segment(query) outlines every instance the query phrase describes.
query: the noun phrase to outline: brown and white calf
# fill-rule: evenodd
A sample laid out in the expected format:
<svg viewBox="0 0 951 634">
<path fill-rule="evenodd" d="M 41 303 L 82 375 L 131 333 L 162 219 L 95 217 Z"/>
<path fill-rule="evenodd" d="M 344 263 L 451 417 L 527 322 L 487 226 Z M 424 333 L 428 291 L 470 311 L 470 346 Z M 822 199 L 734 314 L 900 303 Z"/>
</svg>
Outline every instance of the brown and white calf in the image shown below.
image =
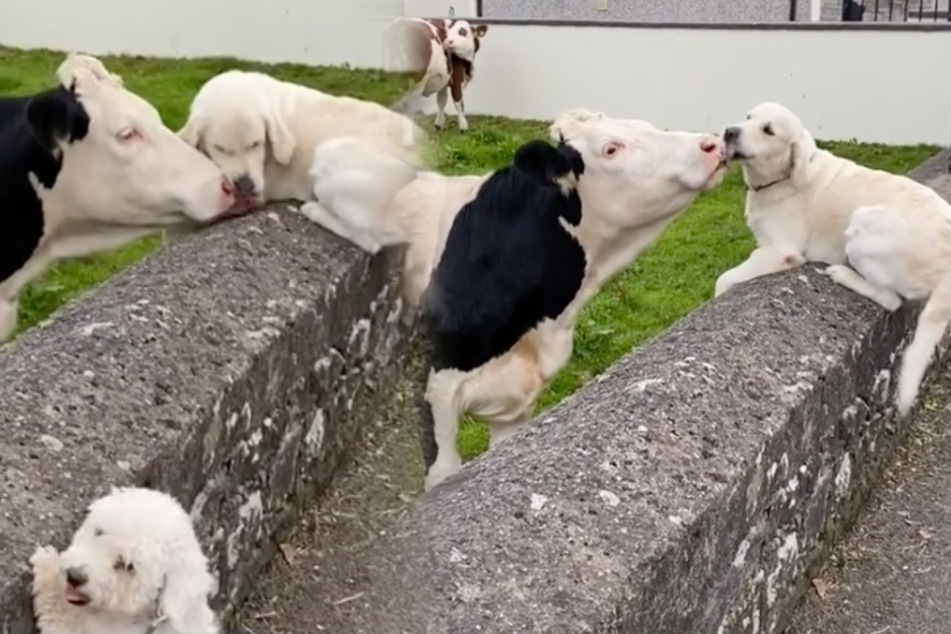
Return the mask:
<svg viewBox="0 0 951 634">
<path fill-rule="evenodd" d="M 464 90 L 472 79 L 475 56 L 488 29 L 487 25 L 472 26 L 467 20 L 444 19 L 399 18 L 387 30 L 387 49 L 393 60 L 401 60 L 401 69 L 414 73 L 415 87 L 393 108 L 414 119 L 422 110 L 423 99 L 436 94 L 437 110 L 434 125 L 438 130 L 445 126 L 445 109 L 450 93 L 457 114 L 459 129 L 463 131 L 469 130 L 464 110 Z"/>
</svg>

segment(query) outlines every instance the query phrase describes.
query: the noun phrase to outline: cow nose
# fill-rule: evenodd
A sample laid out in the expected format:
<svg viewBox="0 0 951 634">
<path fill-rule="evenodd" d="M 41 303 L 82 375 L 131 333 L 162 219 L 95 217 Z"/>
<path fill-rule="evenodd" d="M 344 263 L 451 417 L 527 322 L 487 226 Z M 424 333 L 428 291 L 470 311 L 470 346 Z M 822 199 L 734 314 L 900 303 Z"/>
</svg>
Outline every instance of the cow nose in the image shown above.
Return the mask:
<svg viewBox="0 0 951 634">
<path fill-rule="evenodd" d="M 69 567 L 66 571 L 67 582 L 72 586 L 76 587 L 80 587 L 88 582 L 88 576 L 83 569 L 75 567 Z"/>
<path fill-rule="evenodd" d="M 740 134 L 740 129 L 737 127 L 730 127 L 725 130 L 724 135 L 724 139 L 728 142 L 732 142 L 737 140 Z"/>
<path fill-rule="evenodd" d="M 234 185 L 239 196 L 252 196 L 255 192 L 255 186 L 251 178 L 246 175 L 244 175 L 235 180 Z"/>
</svg>

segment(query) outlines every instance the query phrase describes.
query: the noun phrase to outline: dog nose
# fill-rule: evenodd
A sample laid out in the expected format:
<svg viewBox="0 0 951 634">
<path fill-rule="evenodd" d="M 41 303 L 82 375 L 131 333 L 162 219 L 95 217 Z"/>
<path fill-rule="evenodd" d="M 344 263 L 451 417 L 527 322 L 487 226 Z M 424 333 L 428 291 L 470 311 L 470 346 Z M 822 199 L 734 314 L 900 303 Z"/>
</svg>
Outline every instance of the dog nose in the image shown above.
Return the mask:
<svg viewBox="0 0 951 634">
<path fill-rule="evenodd" d="M 88 582 L 88 576 L 82 569 L 75 567 L 69 567 L 66 571 L 67 582 L 72 586 L 76 587 L 80 587 Z"/>
<path fill-rule="evenodd" d="M 234 185 L 239 196 L 252 196 L 255 192 L 255 186 L 250 177 L 244 175 L 235 180 Z"/>
<path fill-rule="evenodd" d="M 728 142 L 736 141 L 740 134 L 740 129 L 734 126 L 726 129 L 724 133 L 724 140 Z"/>
</svg>

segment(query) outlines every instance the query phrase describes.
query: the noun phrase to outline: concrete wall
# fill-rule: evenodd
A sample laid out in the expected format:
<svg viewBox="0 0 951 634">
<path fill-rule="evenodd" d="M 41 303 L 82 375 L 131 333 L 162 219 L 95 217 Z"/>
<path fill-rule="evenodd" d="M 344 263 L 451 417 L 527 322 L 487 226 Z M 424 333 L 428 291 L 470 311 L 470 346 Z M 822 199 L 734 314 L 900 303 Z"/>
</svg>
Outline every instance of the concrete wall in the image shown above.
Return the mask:
<svg viewBox="0 0 951 634">
<path fill-rule="evenodd" d="M 612 114 L 648 119 L 660 127 L 715 131 L 743 117 L 749 108 L 760 101 L 778 101 L 795 110 L 818 138 L 906 144 L 925 143 L 946 144 L 951 136 L 951 85 L 928 71 L 951 50 L 951 27 L 931 31 L 909 26 L 832 28 L 809 24 L 771 29 L 733 27 L 713 28 L 659 28 L 647 26 L 568 26 L 552 24 L 519 24 L 488 20 L 490 26 L 478 59 L 476 75 L 465 97 L 468 112 L 523 118 L 549 119 L 565 108 L 583 106 Z"/>
<path fill-rule="evenodd" d="M 318 65 L 349 64 L 356 67 L 380 67 L 381 60 L 380 38 L 388 20 L 403 13 L 403 0 L 134 0 L 88 0 L 82 4 L 82 28 L 76 28 L 76 4 L 71 0 L 3 0 L 3 18 L 0 22 L 0 44 L 26 48 L 78 49 L 92 54 L 119 53 L 165 57 L 230 56 L 268 62 L 296 62 Z"/>
<path fill-rule="evenodd" d="M 526 0 L 483 0 L 483 17 L 498 18 L 658 22 L 703 23 L 717 22 L 722 23 L 783 22 L 789 21 L 791 0 L 681 0 L 677 2 L 661 0 Z M 879 0 L 865 0 L 865 21 L 873 21 L 876 17 L 880 21 L 905 21 L 904 9 L 907 3 L 909 11 L 918 11 L 921 5 L 928 12 L 937 5 L 940 10 L 947 10 L 948 0 Z M 840 21 L 843 0 L 819 0 L 819 12 L 822 21 Z M 796 0 L 796 21 L 808 21 L 813 0 Z M 431 0 L 431 4 L 439 4 L 441 0 Z"/>
<path fill-rule="evenodd" d="M 622 21 L 645 22 L 725 22 L 785 22 L 789 20 L 790 0 L 680 0 L 675 2 L 666 0 L 483 0 L 483 16 L 489 18 L 501 18 Z M 809 0 L 797 0 L 797 19 L 804 20 L 808 18 Z"/>
<path fill-rule="evenodd" d="M 893 401 L 900 356 L 918 312 L 913 305 L 892 313 L 830 281 L 814 264 L 797 270 L 759 278 L 716 298 L 624 358 L 559 405 L 541 414 L 533 426 L 503 443 L 418 500 L 400 520 L 348 559 L 348 592 L 361 599 L 339 606 L 320 601 L 309 617 L 336 634 L 403 634 L 407 633 L 502 634 L 533 632 L 548 634 L 779 634 L 829 549 L 856 516 L 862 502 L 913 421 L 895 417 Z M 945 182 L 946 152 L 912 174 L 925 182 Z"/>
<path fill-rule="evenodd" d="M 385 408 L 395 380 L 403 376 L 405 335 L 398 296 L 397 251 L 373 258 L 298 215 L 274 210 L 222 225 L 175 241 L 55 314 L 49 325 L 32 329 L 0 352 L 0 547 L 0 633 L 29 634 L 34 630 L 29 598 L 29 557 L 39 544 L 64 548 L 90 502 L 116 485 L 139 484 L 171 493 L 190 511 L 219 584 L 214 605 L 229 609 L 247 594 L 264 564 L 272 558 L 280 540 L 297 524 L 298 514 L 328 487 L 341 460 Z"/>
</svg>

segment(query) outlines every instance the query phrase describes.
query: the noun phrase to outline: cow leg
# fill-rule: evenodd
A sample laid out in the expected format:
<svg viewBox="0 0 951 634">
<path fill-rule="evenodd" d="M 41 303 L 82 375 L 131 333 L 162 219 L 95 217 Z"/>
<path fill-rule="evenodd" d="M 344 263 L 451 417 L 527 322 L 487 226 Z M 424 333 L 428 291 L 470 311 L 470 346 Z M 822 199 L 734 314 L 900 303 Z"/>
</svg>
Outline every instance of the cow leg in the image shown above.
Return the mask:
<svg viewBox="0 0 951 634">
<path fill-rule="evenodd" d="M 454 370 L 445 369 L 430 372 L 424 395 L 425 405 L 429 408 L 427 426 L 432 425 L 432 436 L 435 446 L 435 455 L 424 456 L 427 463 L 424 487 L 427 492 L 462 468 L 462 460 L 456 446 L 459 423 L 459 419 L 462 414 L 458 405 L 457 393 L 467 374 Z"/>
<path fill-rule="evenodd" d="M 525 354 L 527 347 L 523 341 L 507 354 L 491 361 L 480 369 L 479 373 L 464 384 L 460 401 L 464 411 L 488 422 L 490 430 L 490 449 L 517 433 L 531 421 L 537 400 L 545 384 L 534 354 Z"/>
<path fill-rule="evenodd" d="M 0 299 L 0 343 L 6 341 L 15 331 L 18 319 L 18 302 L 16 296 L 12 300 L 6 299 Z"/>
<path fill-rule="evenodd" d="M 464 106 L 463 89 L 459 82 L 460 81 L 454 81 L 452 87 L 452 94 L 453 102 L 458 121 L 459 130 L 463 132 L 467 131 L 469 127 L 464 111 L 465 110 Z"/>
<path fill-rule="evenodd" d="M 438 92 L 436 97 L 437 109 L 434 124 L 435 129 L 442 129 L 445 125 L 445 110 L 448 100 L 448 87 L 444 87 Z"/>
<path fill-rule="evenodd" d="M 32 281 L 45 271 L 54 259 L 47 248 L 41 247 L 19 270 L 0 284 L 0 343 L 4 342 L 12 335 L 16 328 L 18 320 L 18 297 L 22 290 Z"/>
</svg>

